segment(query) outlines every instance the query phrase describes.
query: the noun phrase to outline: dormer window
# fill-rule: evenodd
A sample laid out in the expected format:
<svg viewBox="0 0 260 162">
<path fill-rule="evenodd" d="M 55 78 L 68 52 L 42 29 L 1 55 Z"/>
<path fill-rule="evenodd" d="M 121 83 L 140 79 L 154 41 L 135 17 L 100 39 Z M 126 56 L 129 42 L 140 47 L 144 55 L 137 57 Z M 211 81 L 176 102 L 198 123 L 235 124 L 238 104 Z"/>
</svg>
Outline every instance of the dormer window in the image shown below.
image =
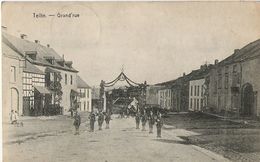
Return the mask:
<svg viewBox="0 0 260 162">
<path fill-rule="evenodd" d="M 72 63 L 74 62 L 70 61 L 66 61 L 65 64 L 67 66 L 70 68 L 72 68 Z"/>
<path fill-rule="evenodd" d="M 44 57 L 46 60 L 47 61 L 51 64 L 53 65 L 55 60 L 54 57 L 50 57 L 52 56 L 48 57 Z"/>
<path fill-rule="evenodd" d="M 56 60 L 56 61 L 60 66 L 64 67 L 65 63 L 66 62 L 62 59 L 60 60 Z"/>
<path fill-rule="evenodd" d="M 27 51 L 25 52 L 26 56 L 27 56 L 33 60 L 36 60 L 37 51 Z"/>
</svg>

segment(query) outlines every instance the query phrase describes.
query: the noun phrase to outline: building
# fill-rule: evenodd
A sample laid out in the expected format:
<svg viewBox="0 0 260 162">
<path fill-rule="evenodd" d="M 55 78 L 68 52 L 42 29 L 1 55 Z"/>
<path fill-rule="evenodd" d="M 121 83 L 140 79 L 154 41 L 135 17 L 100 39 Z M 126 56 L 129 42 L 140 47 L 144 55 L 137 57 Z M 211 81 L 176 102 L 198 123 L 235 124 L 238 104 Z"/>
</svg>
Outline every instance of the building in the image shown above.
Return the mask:
<svg viewBox="0 0 260 162">
<path fill-rule="evenodd" d="M 234 115 L 238 116 L 253 117 L 260 117 L 260 95 L 258 94 L 260 90 L 260 75 L 259 71 L 260 67 L 260 39 L 251 43 L 240 49 L 236 49 L 232 55 L 220 62 L 219 63 L 216 59 L 214 68 L 210 72 L 208 76 L 207 90 L 209 99 L 208 100 L 208 109 L 217 113 L 222 113 Z"/>
<path fill-rule="evenodd" d="M 17 111 L 19 115 L 23 115 L 23 90 L 22 81 L 23 69 L 25 66 L 25 59 L 18 54 L 3 41 L 2 44 L 2 60 L 3 64 L 2 69 L 2 92 L 3 96 L 2 100 L 3 116 L 3 121 L 7 121 L 11 110 Z"/>
<path fill-rule="evenodd" d="M 206 77 L 213 66 L 212 64 L 207 65 L 206 63 L 205 65 L 201 65 L 200 69 L 196 70 L 193 71 L 189 83 L 189 111 L 203 111 L 207 105 L 206 86 L 205 81 L 206 83 Z"/>
<path fill-rule="evenodd" d="M 164 86 L 166 87 L 161 87 L 159 91 L 158 89 L 158 102 L 161 108 L 169 110 L 172 109 L 172 92 L 171 88 Z"/>
<path fill-rule="evenodd" d="M 146 104 L 155 105 L 159 105 L 159 101 L 158 103 L 159 97 L 158 92 L 161 87 L 162 86 L 150 85 L 148 87 L 147 85 L 146 92 Z"/>
<path fill-rule="evenodd" d="M 47 113 L 43 113 L 46 112 L 41 110 L 36 113 L 32 113 L 35 115 L 43 115 L 47 114 L 51 115 L 67 113 L 72 108 L 76 106 L 77 102 L 77 87 L 76 78 L 78 71 L 72 67 L 72 61 L 65 61 L 64 57 L 59 56 L 56 51 L 48 45 L 44 46 L 37 40 L 33 42 L 26 39 L 22 34 L 20 39 L 4 32 L 2 36 L 3 40 L 8 47 L 17 53 L 28 62 L 28 65 L 32 65 L 37 68 L 37 69 L 45 74 L 45 86 L 48 91 L 38 87 L 44 87 L 44 86 L 34 85 L 37 81 L 33 81 L 38 79 L 42 80 L 43 76 L 37 72 L 37 74 L 30 74 L 32 71 L 28 74 L 28 71 L 24 70 L 24 84 L 30 84 L 29 87 L 24 87 L 24 91 L 32 91 L 41 93 L 42 99 L 40 102 L 49 104 L 44 106 L 49 109 Z M 25 96 L 23 104 L 23 109 L 26 110 L 30 109 L 35 108 L 35 102 L 31 100 L 36 98 L 34 92 Z M 49 94 L 50 97 L 42 97 L 46 95 L 44 94 Z M 30 82 L 28 78 L 32 78 Z M 28 102 L 28 97 L 30 98 Z"/>
<path fill-rule="evenodd" d="M 79 94 L 78 101 L 78 105 L 79 111 L 84 111 L 91 112 L 92 110 L 92 91 L 90 86 L 79 76 L 77 76 L 77 89 Z"/>
</svg>

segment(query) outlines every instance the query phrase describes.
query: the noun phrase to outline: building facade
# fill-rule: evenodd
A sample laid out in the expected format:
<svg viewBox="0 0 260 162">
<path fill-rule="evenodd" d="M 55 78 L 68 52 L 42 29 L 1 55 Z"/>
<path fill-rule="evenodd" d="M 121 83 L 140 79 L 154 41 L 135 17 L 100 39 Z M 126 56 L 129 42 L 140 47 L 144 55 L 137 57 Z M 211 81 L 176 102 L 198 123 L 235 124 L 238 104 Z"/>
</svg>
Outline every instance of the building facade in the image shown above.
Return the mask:
<svg viewBox="0 0 260 162">
<path fill-rule="evenodd" d="M 3 64 L 2 69 L 2 92 L 3 96 L 2 101 L 3 111 L 3 121 L 8 121 L 11 110 L 17 111 L 19 115 L 23 115 L 23 101 L 22 103 L 23 98 L 22 77 L 23 73 L 23 69 L 25 66 L 25 60 L 13 50 L 3 41 L 2 44 L 2 60 Z"/>
<path fill-rule="evenodd" d="M 215 66 L 210 72 L 208 78 L 209 82 L 207 86 L 208 86 L 208 105 L 209 109 L 213 110 L 218 113 L 222 112 L 244 117 L 259 117 L 260 113 L 260 108 L 259 104 L 260 100 L 259 94 L 260 86 L 260 74 L 258 69 L 260 68 L 260 40 L 251 43 L 240 49 L 235 50 L 233 54 L 227 58 L 220 62 L 215 61 Z"/>
<path fill-rule="evenodd" d="M 24 72 L 22 69 L 21 73 L 16 73 L 21 75 L 19 81 L 21 89 L 18 94 L 23 94 L 23 97 L 19 101 L 19 106 L 23 106 L 23 108 L 19 108 L 20 114 L 31 115 L 51 115 L 68 113 L 72 108 L 77 106 L 77 97 L 78 93 L 77 88 L 77 75 L 78 71 L 73 68 L 71 61 L 65 61 L 64 57 L 62 57 L 56 53 L 56 51 L 48 45 L 46 46 L 41 45 L 39 41 L 35 40 L 35 42 L 30 41 L 26 40 L 22 35 L 20 38 L 10 35 L 6 33 L 3 33 L 2 38 L 8 48 L 12 50 L 20 57 L 26 60 L 26 65 Z M 41 108 L 36 108 L 36 105 L 42 105 Z M 46 102 L 49 106 L 44 106 Z M 20 68 L 16 68 L 15 67 L 16 71 Z M 30 68 L 34 69 L 28 71 Z M 48 110 L 47 113 L 44 111 Z M 7 66 L 5 64 L 4 68 Z"/>
<path fill-rule="evenodd" d="M 92 112 L 92 94 L 91 87 L 79 76 L 77 76 L 77 90 L 79 94 L 78 99 L 78 107 L 79 111 L 83 111 Z"/>
<path fill-rule="evenodd" d="M 158 90 L 158 102 L 161 108 L 169 110 L 173 109 L 172 108 L 172 92 L 171 88 L 163 87 L 165 88 L 160 88 L 162 89 Z"/>
<path fill-rule="evenodd" d="M 203 77 L 202 79 L 192 80 L 189 83 L 190 90 L 189 91 L 189 111 L 202 111 L 204 106 L 206 106 L 205 103 L 205 80 Z"/>
</svg>

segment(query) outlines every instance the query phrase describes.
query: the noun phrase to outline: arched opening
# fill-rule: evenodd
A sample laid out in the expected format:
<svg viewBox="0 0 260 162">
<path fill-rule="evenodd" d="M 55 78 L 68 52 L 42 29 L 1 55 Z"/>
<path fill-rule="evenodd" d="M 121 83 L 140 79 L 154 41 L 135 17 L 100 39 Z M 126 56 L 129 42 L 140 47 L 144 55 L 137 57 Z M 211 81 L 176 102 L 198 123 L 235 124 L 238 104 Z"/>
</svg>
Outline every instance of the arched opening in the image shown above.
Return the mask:
<svg viewBox="0 0 260 162">
<path fill-rule="evenodd" d="M 17 89 L 15 88 L 11 88 L 11 108 L 10 112 L 12 110 L 17 111 L 18 115 L 19 113 L 19 93 Z"/>
<path fill-rule="evenodd" d="M 242 108 L 240 112 L 241 112 L 240 115 L 243 116 L 252 116 L 254 111 L 253 109 L 254 107 L 254 97 L 253 86 L 250 84 L 249 83 L 245 84 L 242 88 L 242 93 L 241 97 L 242 97 L 241 101 L 242 105 L 241 108 Z"/>
</svg>

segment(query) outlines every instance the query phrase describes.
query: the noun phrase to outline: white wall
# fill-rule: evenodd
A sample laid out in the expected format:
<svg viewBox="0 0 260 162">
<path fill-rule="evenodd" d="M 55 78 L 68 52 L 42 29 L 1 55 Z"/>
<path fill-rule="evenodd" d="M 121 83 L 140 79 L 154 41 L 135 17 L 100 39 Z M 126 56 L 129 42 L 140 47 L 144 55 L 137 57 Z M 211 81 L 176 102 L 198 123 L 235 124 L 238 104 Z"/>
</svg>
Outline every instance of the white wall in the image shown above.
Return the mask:
<svg viewBox="0 0 260 162">
<path fill-rule="evenodd" d="M 201 109 L 204 105 L 205 103 L 204 98 L 205 86 L 204 88 L 205 79 L 201 79 L 197 80 L 194 80 L 190 81 L 189 88 L 189 110 L 192 111 L 201 111 Z M 195 85 L 196 87 L 196 93 L 195 90 Z"/>
</svg>

